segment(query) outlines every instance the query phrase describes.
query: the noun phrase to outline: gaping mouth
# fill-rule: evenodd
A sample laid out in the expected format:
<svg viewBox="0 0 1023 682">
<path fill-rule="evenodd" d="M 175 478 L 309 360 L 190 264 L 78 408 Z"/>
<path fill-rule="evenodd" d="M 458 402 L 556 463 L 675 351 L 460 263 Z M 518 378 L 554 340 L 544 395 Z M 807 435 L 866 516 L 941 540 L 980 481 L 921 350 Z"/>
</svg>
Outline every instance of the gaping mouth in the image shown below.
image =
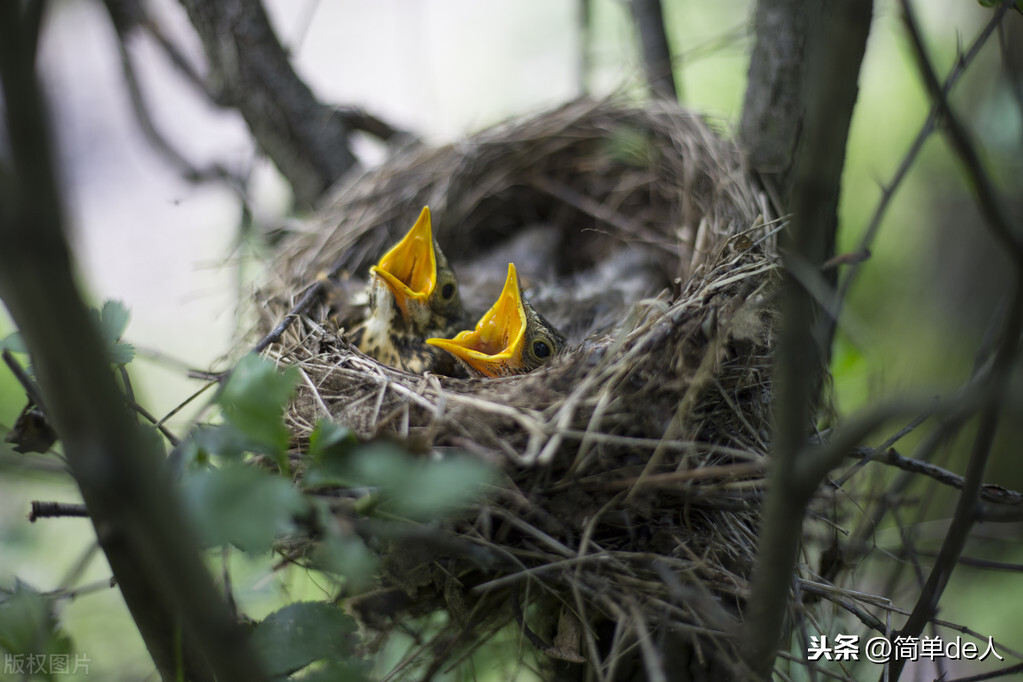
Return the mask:
<svg viewBox="0 0 1023 682">
<path fill-rule="evenodd" d="M 484 376 L 495 377 L 515 373 L 523 366 L 522 354 L 526 328 L 526 314 L 523 304 L 515 266 L 509 263 L 507 278 L 502 292 L 495 303 L 480 319 L 473 330 L 462 331 L 451 339 L 432 338 L 426 339 L 426 343 L 446 350 Z"/>
<path fill-rule="evenodd" d="M 408 303 L 413 300 L 426 302 L 433 293 L 437 280 L 436 257 L 432 232 L 431 215 L 428 207 L 424 207 L 417 221 L 401 241 L 388 251 L 370 271 L 372 276 L 379 278 L 391 291 L 398 306 L 405 317 L 409 317 Z"/>
</svg>

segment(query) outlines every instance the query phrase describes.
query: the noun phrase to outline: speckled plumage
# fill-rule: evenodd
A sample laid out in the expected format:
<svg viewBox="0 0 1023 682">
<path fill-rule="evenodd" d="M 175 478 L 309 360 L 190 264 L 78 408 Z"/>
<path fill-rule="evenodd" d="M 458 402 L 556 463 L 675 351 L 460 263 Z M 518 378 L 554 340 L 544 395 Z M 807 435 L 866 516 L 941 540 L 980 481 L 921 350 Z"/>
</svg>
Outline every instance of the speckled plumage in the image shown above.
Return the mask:
<svg viewBox="0 0 1023 682">
<path fill-rule="evenodd" d="M 472 376 L 498 377 L 525 373 L 535 370 L 555 357 L 565 348 L 566 339 L 524 299 L 514 265 L 510 263 L 503 291 L 494 304 L 480 319 L 472 330 L 463 331 L 452 338 L 427 338 L 426 343 L 451 353 Z"/>
<path fill-rule="evenodd" d="M 419 219 L 402 240 L 386 253 L 370 272 L 369 301 L 365 318 L 352 332 L 352 342 L 363 352 L 382 363 L 413 373 L 431 372 L 450 375 L 458 373 L 458 366 L 450 355 L 425 343 L 427 337 L 449 335 L 466 324 L 467 315 L 461 299 L 455 274 L 433 238 L 429 209 L 424 207 Z"/>
</svg>

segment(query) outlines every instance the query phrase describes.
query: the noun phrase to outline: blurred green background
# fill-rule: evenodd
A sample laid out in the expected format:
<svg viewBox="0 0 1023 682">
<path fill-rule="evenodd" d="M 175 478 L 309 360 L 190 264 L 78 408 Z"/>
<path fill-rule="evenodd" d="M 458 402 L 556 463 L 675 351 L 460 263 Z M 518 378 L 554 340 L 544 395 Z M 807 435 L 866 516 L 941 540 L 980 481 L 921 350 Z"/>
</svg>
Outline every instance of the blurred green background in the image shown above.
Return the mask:
<svg viewBox="0 0 1023 682">
<path fill-rule="evenodd" d="M 227 353 L 245 330 L 234 311 L 246 291 L 241 265 L 252 256 L 230 188 L 187 185 L 142 140 L 125 97 L 112 32 L 96 2 L 53 3 L 40 59 L 54 115 L 82 286 L 94 300 L 123 299 L 134 314 L 125 337 L 141 350 L 131 369 L 144 405 L 162 416 L 199 385 L 184 378 L 183 365 L 206 369 Z M 585 84 L 594 93 L 639 92 L 641 73 L 633 30 L 625 2 L 594 0 L 588 40 L 579 31 L 577 1 L 477 3 L 468 0 L 312 2 L 268 2 L 276 27 L 294 55 L 298 69 L 324 101 L 360 105 L 437 143 L 577 95 Z M 893 199 L 847 303 L 835 348 L 832 391 L 839 416 L 905 391 L 945 393 L 968 378 L 978 346 L 1008 283 L 1008 265 L 986 232 L 956 162 L 940 136 L 932 136 Z M 59 679 L 141 680 L 152 674 L 152 665 L 117 592 L 101 585 L 110 576 L 87 520 L 65 519 L 27 523 L 30 500 L 79 501 L 73 483 L 51 472 L 56 456 L 20 455 L 0 444 L 0 586 L 19 579 L 42 591 L 101 583 L 90 592 L 61 602 L 59 620 L 90 660 L 89 675 Z M 839 252 L 855 250 L 888 184 L 927 116 L 928 106 L 894 2 L 878 1 L 862 75 L 841 195 Z M 725 0 L 718 2 L 667 2 L 666 13 L 683 104 L 710 115 L 727 134 L 737 127 L 746 84 L 753 2 Z M 197 101 L 150 45 L 136 41 L 146 94 L 168 136 L 195 159 L 218 159 L 251 171 L 257 191 L 251 194 L 257 227 L 274 228 L 286 221 L 287 193 L 277 174 L 255 153 L 238 118 Z M 1020 525 L 979 525 L 966 554 L 1016 565 L 1000 572 L 960 566 L 946 592 L 940 616 L 1022 650 L 1017 605 L 1022 597 Z M 1018 98 L 1002 69 L 1003 56 L 996 35 L 964 75 L 951 100 L 982 147 L 983 159 L 1020 216 L 1023 129 Z M 244 612 L 258 619 L 287 600 L 327 596 L 316 575 L 294 570 L 271 572 L 272 561 L 231 557 L 237 596 Z M 952 68 L 960 43 L 969 44 L 992 14 L 973 2 L 937 0 L 916 4 L 940 75 Z M 922 519 L 912 507 L 902 510 L 919 550 L 937 550 L 955 497 L 946 490 L 921 486 L 907 495 L 928 502 Z M 1018 400 L 1000 432 L 986 480 L 1016 490 L 1023 488 Z M 0 371 L 0 433 L 11 427 L 25 400 L 8 372 Z M 153 3 L 161 20 L 199 58 L 198 48 L 174 2 Z M 968 431 L 939 451 L 937 463 L 961 472 L 972 434 Z M 852 572 L 858 590 L 882 589 L 883 563 L 869 560 Z M 477 662 L 479 679 L 511 679 L 497 654 Z M 1007 43 L 1019 66 L 1023 16 L 1007 17 Z M 882 550 L 901 546 L 898 529 L 889 524 L 875 535 Z M 891 471 L 860 473 L 865 485 L 882 486 Z M 911 433 L 898 446 L 909 456 L 920 437 Z M 169 426 L 181 429 L 195 412 L 186 411 Z M 368 158 L 379 158 L 379 149 L 360 147 Z M 0 315 L 0 337 L 11 329 Z"/>
</svg>

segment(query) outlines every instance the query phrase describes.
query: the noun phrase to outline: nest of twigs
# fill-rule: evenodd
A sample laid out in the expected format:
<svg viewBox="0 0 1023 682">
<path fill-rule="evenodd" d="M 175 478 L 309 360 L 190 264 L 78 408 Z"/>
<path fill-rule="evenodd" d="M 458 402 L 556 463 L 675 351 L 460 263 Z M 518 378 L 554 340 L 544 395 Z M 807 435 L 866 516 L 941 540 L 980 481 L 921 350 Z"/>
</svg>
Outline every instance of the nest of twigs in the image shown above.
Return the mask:
<svg viewBox="0 0 1023 682">
<path fill-rule="evenodd" d="M 556 667 L 589 666 L 602 679 L 643 679 L 643 668 L 723 670 L 736 658 L 736 643 L 726 635 L 735 628 L 751 569 L 760 500 L 769 405 L 777 215 L 743 165 L 738 150 L 698 116 L 669 105 L 582 100 L 525 120 L 511 122 L 441 149 L 412 148 L 344 186 L 308 229 L 291 237 L 272 269 L 273 280 L 258 293 L 264 333 L 298 307 L 300 312 L 266 354 L 301 370 L 302 378 L 286 419 L 301 444 L 319 419 L 328 417 L 367 437 L 388 433 L 439 453 L 453 447 L 498 464 L 504 474 L 498 490 L 443 529 L 449 542 L 409 541 L 384 559 L 381 591 L 354 604 L 369 626 L 383 631 L 404 613 L 448 612 L 447 627 L 418 652 L 441 667 L 509 623 Z M 552 236 L 551 276 L 525 292 L 539 300 L 571 299 L 580 283 L 628 248 L 648 274 L 649 290 L 629 301 L 588 300 L 567 306 L 577 324 L 540 309 L 553 323 L 572 327 L 567 351 L 533 374 L 496 380 L 405 375 L 357 352 L 331 321 L 365 280 L 369 266 L 410 227 L 424 204 L 433 211 L 436 238 L 457 272 L 498 253 L 529 225 Z M 668 662 L 656 654 L 665 646 L 679 653 Z"/>
</svg>

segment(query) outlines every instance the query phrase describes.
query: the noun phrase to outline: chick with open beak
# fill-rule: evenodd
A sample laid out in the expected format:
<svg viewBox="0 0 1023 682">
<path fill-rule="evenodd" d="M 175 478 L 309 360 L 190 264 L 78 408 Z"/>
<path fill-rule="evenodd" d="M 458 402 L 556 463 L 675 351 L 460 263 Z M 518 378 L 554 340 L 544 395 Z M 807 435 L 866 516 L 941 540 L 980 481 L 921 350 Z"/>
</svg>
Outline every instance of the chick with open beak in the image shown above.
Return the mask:
<svg viewBox="0 0 1023 682">
<path fill-rule="evenodd" d="M 423 342 L 428 337 L 450 335 L 465 324 L 466 316 L 455 275 L 433 237 L 431 215 L 428 207 L 424 207 L 418 219 L 408 233 L 371 268 L 368 315 L 353 331 L 353 342 L 363 352 L 382 363 L 414 373 L 432 372 L 451 374 L 457 366 L 448 354 Z"/>
<path fill-rule="evenodd" d="M 425 343 L 451 353 L 474 376 L 497 377 L 530 372 L 549 361 L 565 348 L 565 338 L 524 299 L 514 264 L 510 263 L 503 290 L 494 305 L 480 318 L 474 329 L 460 332 L 452 338 L 427 338 Z"/>
</svg>

